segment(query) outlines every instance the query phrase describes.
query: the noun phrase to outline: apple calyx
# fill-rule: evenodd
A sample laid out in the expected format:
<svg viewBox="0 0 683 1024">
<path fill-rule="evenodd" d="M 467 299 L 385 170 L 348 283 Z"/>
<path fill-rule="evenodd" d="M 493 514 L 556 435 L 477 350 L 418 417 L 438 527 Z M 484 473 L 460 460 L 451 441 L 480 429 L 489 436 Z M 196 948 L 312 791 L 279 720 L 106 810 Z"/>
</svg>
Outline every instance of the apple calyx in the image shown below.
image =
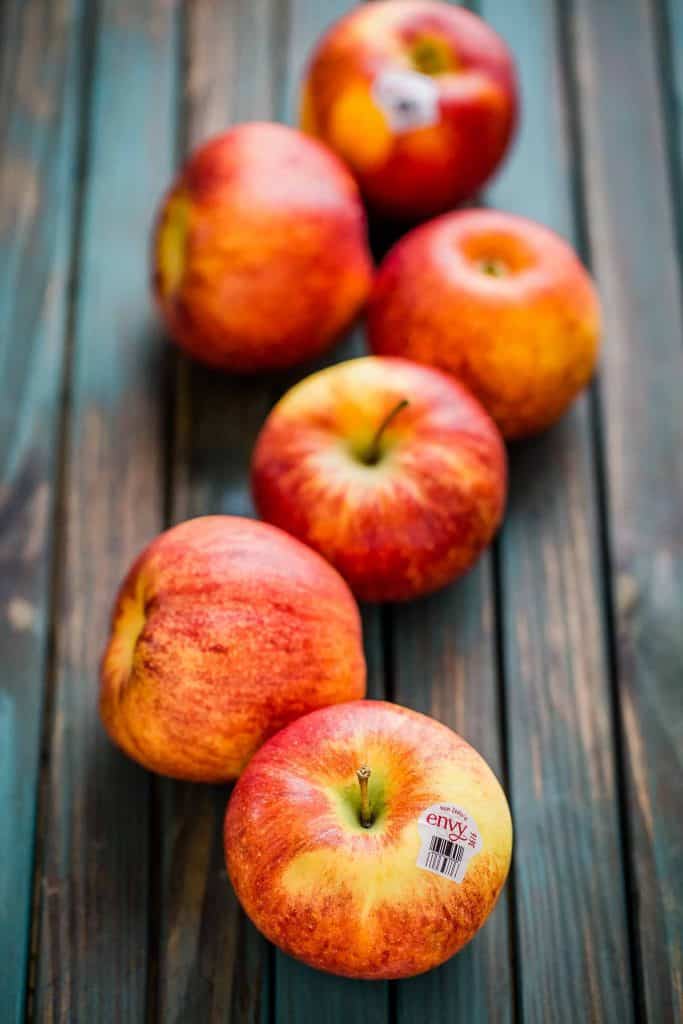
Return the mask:
<svg viewBox="0 0 683 1024">
<path fill-rule="evenodd" d="M 382 455 L 381 444 L 382 437 L 385 431 L 400 412 L 410 404 L 407 399 L 401 399 L 389 412 L 381 422 L 362 460 L 366 465 L 373 466 L 377 464 L 380 460 Z"/>
<path fill-rule="evenodd" d="M 486 258 L 479 261 L 477 265 L 479 270 L 486 275 L 499 278 L 505 276 L 508 272 L 508 268 L 504 261 L 494 258 Z"/>
<path fill-rule="evenodd" d="M 371 769 L 365 764 L 359 767 L 356 772 L 360 788 L 361 801 L 360 804 L 360 819 L 361 825 L 365 828 L 369 828 L 373 822 L 373 818 L 371 810 L 368 789 L 368 784 L 371 774 Z"/>
</svg>

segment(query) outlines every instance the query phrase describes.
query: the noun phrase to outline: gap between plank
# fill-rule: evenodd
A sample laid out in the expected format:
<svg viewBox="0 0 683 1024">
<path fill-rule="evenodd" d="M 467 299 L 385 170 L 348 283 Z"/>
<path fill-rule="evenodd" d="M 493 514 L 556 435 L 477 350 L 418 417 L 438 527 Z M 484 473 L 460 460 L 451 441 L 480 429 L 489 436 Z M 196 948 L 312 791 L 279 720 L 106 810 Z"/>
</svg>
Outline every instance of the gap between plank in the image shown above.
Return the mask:
<svg viewBox="0 0 683 1024">
<path fill-rule="evenodd" d="M 382 673 L 384 681 L 384 699 L 389 702 L 395 702 L 396 692 L 396 665 L 394 643 L 394 605 L 386 603 L 380 606 L 379 610 L 380 640 L 380 646 L 382 654 Z M 387 983 L 387 1018 L 388 1024 L 396 1024 L 398 1017 L 398 982 L 390 979 Z"/>
<path fill-rule="evenodd" d="M 498 732 L 500 739 L 503 784 L 508 800 L 512 803 L 512 787 L 506 677 L 504 615 L 502 576 L 501 535 L 504 524 L 489 550 L 493 603 L 494 656 L 496 669 L 498 714 Z M 514 1023 L 522 1020 L 520 964 L 518 953 L 521 947 L 518 908 L 518 893 L 514 847 L 513 856 L 507 884 L 509 893 L 508 904 L 508 938 L 511 957 L 512 1017 Z"/>
<path fill-rule="evenodd" d="M 504 635 L 505 615 L 503 595 L 501 540 L 504 522 L 484 557 L 488 557 L 493 607 L 494 662 L 496 679 L 498 712 L 497 725 L 500 747 L 500 755 L 503 778 L 502 782 L 508 801 L 512 806 L 512 782 L 509 719 L 507 697 L 507 679 Z M 513 845 L 513 855 L 507 882 L 508 898 L 508 941 L 511 963 L 510 979 L 512 988 L 511 1013 L 513 1024 L 523 1021 L 520 957 L 521 942 L 519 926 L 517 873 Z M 463 6 L 485 20 L 478 0 L 464 0 Z M 475 196 L 474 205 L 480 204 Z"/>
<path fill-rule="evenodd" d="M 150 772 L 150 796 L 148 838 L 148 900 L 147 967 L 145 998 L 145 1019 L 148 1024 L 155 1024 L 160 1020 L 161 950 L 161 938 L 163 921 L 163 883 L 164 877 L 161 779 Z M 178 451 L 179 393 L 186 376 L 183 372 L 179 353 L 167 341 L 163 356 L 162 399 L 162 420 L 160 426 L 160 446 L 162 450 L 162 530 L 171 527 L 174 515 L 174 492 Z M 175 125 L 173 144 L 174 174 L 181 166 L 186 153 L 188 104 L 186 98 L 186 88 L 188 63 L 188 16 L 185 2 L 179 0 L 174 11 L 173 35 L 174 63 L 174 94 L 172 100 Z"/>
</svg>

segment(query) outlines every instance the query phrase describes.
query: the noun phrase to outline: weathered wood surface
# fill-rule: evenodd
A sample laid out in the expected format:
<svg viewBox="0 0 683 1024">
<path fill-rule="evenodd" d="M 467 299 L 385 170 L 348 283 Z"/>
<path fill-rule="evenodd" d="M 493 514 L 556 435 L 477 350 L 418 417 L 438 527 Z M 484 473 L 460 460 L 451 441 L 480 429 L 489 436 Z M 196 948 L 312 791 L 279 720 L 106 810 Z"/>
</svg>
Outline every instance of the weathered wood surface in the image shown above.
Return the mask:
<svg viewBox="0 0 683 1024">
<path fill-rule="evenodd" d="M 97 25 L 90 24 L 86 46 L 95 46 L 83 115 L 86 139 L 75 278 L 72 355 L 69 371 L 62 520 L 56 536 L 60 568 L 55 613 L 54 699 L 49 729 L 45 791 L 45 837 L 38 865 L 40 912 L 34 1012 L 40 1021 L 142 1021 L 145 1012 L 148 960 L 150 776 L 122 756 L 105 738 L 97 711 L 99 660 L 106 635 L 113 594 L 131 558 L 162 524 L 160 340 L 150 317 L 144 237 L 152 206 L 170 174 L 173 137 L 171 109 L 176 61 L 173 8 L 167 4 L 141 6 L 110 1 L 99 6 Z"/>
<path fill-rule="evenodd" d="M 524 119 L 514 155 L 485 201 L 544 221 L 578 244 L 598 275 L 607 326 L 600 382 L 560 426 L 539 440 L 512 446 L 510 512 L 496 550 L 456 587 L 412 606 L 364 610 L 371 696 L 387 695 L 435 715 L 461 731 L 488 757 L 509 790 L 517 836 L 513 878 L 488 926 L 459 957 L 427 976 L 398 984 L 353 983 L 314 972 L 270 948 L 241 914 L 226 880 L 220 835 L 228 789 L 181 785 L 151 778 L 108 745 L 97 719 L 97 666 L 113 592 L 132 556 L 163 524 L 216 511 L 253 515 L 246 476 L 253 439 L 279 392 L 311 368 L 254 381 L 215 375 L 176 355 L 155 327 L 147 292 L 147 236 L 153 210 L 183 152 L 235 121 L 261 117 L 295 121 L 297 82 L 314 38 L 353 0 L 146 0 L 142 3 L 9 0 L 0 9 L 0 204 L 0 416 L 0 641 L 4 655 L 0 702 L 0 1020 L 34 1019 L 68 1021 L 401 1021 L 682 1021 L 683 849 L 680 807 L 683 656 L 683 325 L 681 321 L 681 16 L 676 3 L 480 0 L 477 8 L 512 44 L 522 72 Z M 361 328 L 330 359 L 362 353 Z M 32 887 L 35 967 L 28 966 Z M 41 731 L 45 739 L 42 786 L 38 783 Z"/>
<path fill-rule="evenodd" d="M 640 1013 L 652 1022 L 683 1019 L 683 818 L 681 811 L 683 708 L 683 334 L 681 281 L 674 229 L 674 209 L 662 92 L 651 6 L 643 0 L 626 0 L 617 7 L 579 0 L 574 25 L 576 67 L 580 101 L 588 241 L 605 308 L 607 327 L 600 394 L 603 415 L 601 439 L 607 506 L 607 534 L 614 618 L 615 668 L 619 713 L 624 743 L 631 891 Z"/>
<path fill-rule="evenodd" d="M 271 954 L 266 943 L 242 913 L 227 881 L 222 844 L 222 824 L 229 793 L 228 787 L 201 787 L 159 780 L 161 819 L 157 837 L 161 852 L 160 918 L 158 1011 L 160 1021 L 268 1021 L 271 1001 Z M 239 380 L 209 372 L 169 350 L 168 361 L 175 366 L 174 385 L 169 396 L 173 422 L 168 514 L 172 522 L 207 513 L 252 514 L 247 475 L 251 446 L 269 406 L 269 391 L 262 379 Z M 234 122 L 276 116 L 277 71 L 273 68 L 275 8 L 268 0 L 247 4 L 200 1 L 187 6 L 185 16 L 184 78 L 181 84 L 179 163 L 188 151 Z"/>
<path fill-rule="evenodd" d="M 500 779 L 505 784 L 505 735 L 498 660 L 493 554 L 489 551 L 461 583 L 424 600 L 391 609 L 392 688 L 395 700 L 433 716 L 460 732 L 485 756 Z M 489 1021 L 504 1024 L 515 1019 L 514 945 L 511 886 L 506 887 L 487 926 L 461 954 L 436 971 L 395 986 L 396 1021 L 405 1024 L 418 1020 L 467 1020 L 473 1022 Z"/>
<path fill-rule="evenodd" d="M 6 1021 L 23 1021 L 32 905 L 32 874 L 45 675 L 50 631 L 52 542 L 50 526 L 58 478 L 60 405 L 73 225 L 72 217 L 78 132 L 80 61 L 78 3 L 67 4 L 57 13 L 49 0 L 25 3 L 18 1 L 5 4 L 0 21 L 0 39 L 11 39 L 14 46 L 2 48 L 0 70 L 0 306 L 3 315 L 0 336 L 0 643 L 3 675 L 0 680 L 0 1017 Z"/>
<path fill-rule="evenodd" d="M 342 1015 L 378 1008 L 377 996 L 360 995 L 360 986 L 346 985 L 347 994 L 355 989 L 356 998 L 328 1002 L 334 982 L 270 951 L 240 911 L 227 885 L 222 848 L 221 827 L 229 791 L 219 786 L 198 795 L 196 787 L 162 783 L 164 872 L 172 894 L 164 899 L 160 952 L 160 1015 L 163 1020 L 207 1019 L 266 1020 L 271 1012 L 279 1019 L 294 1019 L 292 1007 L 311 1005 L 312 1012 L 324 998 L 331 1021 L 337 1004 Z M 293 101 L 301 56 L 331 16 L 317 5 L 317 24 L 311 25 L 312 8 L 302 12 L 296 2 L 290 6 L 290 20 L 283 25 L 281 4 L 266 0 L 250 8 L 236 4 L 196 3 L 188 8 L 185 95 L 186 126 L 183 134 L 188 148 L 237 121 L 285 117 L 294 120 Z M 268 409 L 283 386 L 282 379 L 218 377 L 179 358 L 175 395 L 175 436 L 170 511 L 173 520 L 213 512 L 253 515 L 246 474 L 254 441 Z M 366 644 L 374 665 L 381 659 L 375 612 L 366 616 Z M 374 695 L 382 694 L 379 665 L 373 673 Z M 286 375 L 287 385 L 297 376 Z"/>
<path fill-rule="evenodd" d="M 519 1001 L 524 1021 L 561 1020 L 571 1010 L 578 1019 L 630 1021 L 633 1013 L 619 809 L 619 779 L 616 767 L 608 657 L 608 628 L 601 575 L 600 524 L 589 397 L 583 397 L 557 427 L 540 438 L 510 446 L 510 497 L 507 517 L 499 543 L 502 652 L 509 756 L 509 782 L 516 833 L 515 873 L 520 966 Z M 509 165 L 488 193 L 491 204 L 544 222 L 576 245 L 581 239 L 572 192 L 577 157 L 572 133 L 571 90 L 564 71 L 562 4 L 527 0 L 483 0 L 483 13 L 514 48 L 521 76 L 523 115 L 520 137 Z"/>
<path fill-rule="evenodd" d="M 381 982 L 371 985 L 361 981 L 334 978 L 311 969 L 276 951 L 274 959 L 274 1005 L 273 1018 L 276 1024 L 296 1024 L 303 1019 L 318 1020 L 323 1012 L 326 1024 L 347 1024 L 351 1020 L 360 1024 L 385 1024 L 389 1019 L 389 984 Z M 354 6 L 353 0 L 290 0 L 285 50 L 286 60 L 284 71 L 284 117 L 289 123 L 298 124 L 298 92 L 302 74 L 308 57 L 318 37 L 332 22 Z M 368 696 L 377 699 L 386 698 L 389 692 L 384 655 L 386 620 L 379 608 L 366 607 L 362 610 L 365 648 L 368 665 Z M 359 325 L 337 348 L 313 368 L 332 362 L 365 354 L 363 329 Z M 310 366 L 288 375 L 287 387 L 310 371 Z M 283 387 L 281 383 L 274 391 L 275 399 Z"/>
</svg>

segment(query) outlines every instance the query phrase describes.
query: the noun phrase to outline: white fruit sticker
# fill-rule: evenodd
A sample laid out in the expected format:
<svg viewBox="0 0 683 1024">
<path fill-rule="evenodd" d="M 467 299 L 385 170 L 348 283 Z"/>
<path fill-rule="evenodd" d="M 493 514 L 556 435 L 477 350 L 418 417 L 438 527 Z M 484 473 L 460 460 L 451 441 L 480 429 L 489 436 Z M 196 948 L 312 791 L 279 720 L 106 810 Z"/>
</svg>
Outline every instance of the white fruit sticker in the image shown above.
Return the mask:
<svg viewBox="0 0 683 1024">
<path fill-rule="evenodd" d="M 378 76 L 373 83 L 372 91 L 373 99 L 385 115 L 392 130 L 398 134 L 436 123 L 439 118 L 439 91 L 436 83 L 428 76 L 416 71 L 406 70 L 387 70 Z"/>
<path fill-rule="evenodd" d="M 439 804 L 430 806 L 422 812 L 418 820 L 418 827 L 421 839 L 421 846 L 416 863 L 418 867 L 458 883 L 462 882 L 465 876 L 470 858 L 482 849 L 482 840 L 475 822 L 464 809 L 455 805 Z"/>
</svg>

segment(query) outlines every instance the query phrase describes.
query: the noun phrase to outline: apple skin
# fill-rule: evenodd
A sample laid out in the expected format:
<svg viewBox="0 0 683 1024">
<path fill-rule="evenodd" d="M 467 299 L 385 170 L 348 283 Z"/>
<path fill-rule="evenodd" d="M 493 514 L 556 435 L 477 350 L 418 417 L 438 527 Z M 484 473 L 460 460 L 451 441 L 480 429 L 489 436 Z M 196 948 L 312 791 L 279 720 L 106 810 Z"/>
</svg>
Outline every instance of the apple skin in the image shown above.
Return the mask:
<svg viewBox="0 0 683 1024">
<path fill-rule="evenodd" d="M 459 383 L 440 372 L 401 359 L 366 357 L 335 365 L 312 375 L 291 389 L 273 409 L 258 437 L 252 460 L 252 490 L 261 517 L 283 528 L 321 553 L 339 570 L 361 601 L 406 600 L 435 590 L 467 571 L 494 535 L 503 515 L 506 490 L 506 456 L 500 433 L 479 403 Z M 381 457 L 375 466 L 361 461 L 383 419 L 404 398 L 409 402 L 382 434 Z"/>
<path fill-rule="evenodd" d="M 400 356 L 446 370 L 462 381 L 485 406 L 507 439 L 516 439 L 543 431 L 557 420 L 591 378 L 597 361 L 601 326 L 600 304 L 593 282 L 571 247 L 561 237 L 540 224 L 503 212 L 476 209 L 447 214 L 410 232 L 389 251 L 378 271 L 368 313 L 368 332 L 371 349 L 378 354 Z M 496 272 L 504 276 L 495 276 L 480 269 L 484 260 Z"/>
<path fill-rule="evenodd" d="M 365 672 L 359 612 L 345 582 L 320 556 L 272 526 L 239 517 L 209 516 L 184 522 L 157 537 L 137 559 L 122 585 L 113 612 L 110 638 L 102 661 L 100 711 L 109 736 L 132 758 L 154 772 L 180 779 L 219 782 L 235 778 L 264 739 L 295 718 L 319 707 L 365 695 Z"/>
<path fill-rule="evenodd" d="M 238 372 L 285 368 L 320 354 L 343 332 L 365 303 L 371 283 L 372 265 L 366 238 L 366 220 L 356 184 L 342 163 L 323 146 L 292 128 L 272 123 L 251 123 L 238 126 L 206 143 L 191 156 L 159 208 L 152 246 L 152 281 L 158 305 L 171 337 L 192 356 L 209 365 Z"/>
<path fill-rule="evenodd" d="M 303 129 L 329 144 L 353 169 L 368 204 L 380 214 L 394 218 L 417 220 L 448 210 L 477 192 L 499 166 L 513 135 L 517 118 L 517 83 L 513 57 L 498 34 L 477 16 L 461 8 L 430 0 L 380 0 L 356 8 L 327 30 L 312 56 L 302 86 L 300 122 Z M 400 109 L 392 113 L 391 102 L 412 104 L 421 113 L 409 123 L 402 123 Z M 382 95 L 392 76 L 395 80 L 389 105 Z M 432 74 L 420 73 L 421 67 L 433 67 Z"/>
<path fill-rule="evenodd" d="M 224 834 L 227 869 L 239 901 L 258 929 L 282 950 L 316 968 L 345 976 L 370 979 L 405 978 L 428 970 L 446 961 L 472 938 L 493 909 L 508 874 L 512 845 L 512 826 L 506 797 L 488 764 L 464 739 L 437 721 L 409 709 L 379 701 L 358 701 L 324 709 L 303 717 L 269 740 L 252 760 L 233 791 L 226 815 Z M 431 805 L 445 802 L 463 807 L 478 826 L 483 846 L 470 860 L 461 883 L 433 874 L 416 865 L 420 843 L 417 819 Z M 359 820 L 356 770 L 365 763 L 371 768 L 370 796 L 379 812 L 372 826 L 364 829 Z"/>
</svg>

